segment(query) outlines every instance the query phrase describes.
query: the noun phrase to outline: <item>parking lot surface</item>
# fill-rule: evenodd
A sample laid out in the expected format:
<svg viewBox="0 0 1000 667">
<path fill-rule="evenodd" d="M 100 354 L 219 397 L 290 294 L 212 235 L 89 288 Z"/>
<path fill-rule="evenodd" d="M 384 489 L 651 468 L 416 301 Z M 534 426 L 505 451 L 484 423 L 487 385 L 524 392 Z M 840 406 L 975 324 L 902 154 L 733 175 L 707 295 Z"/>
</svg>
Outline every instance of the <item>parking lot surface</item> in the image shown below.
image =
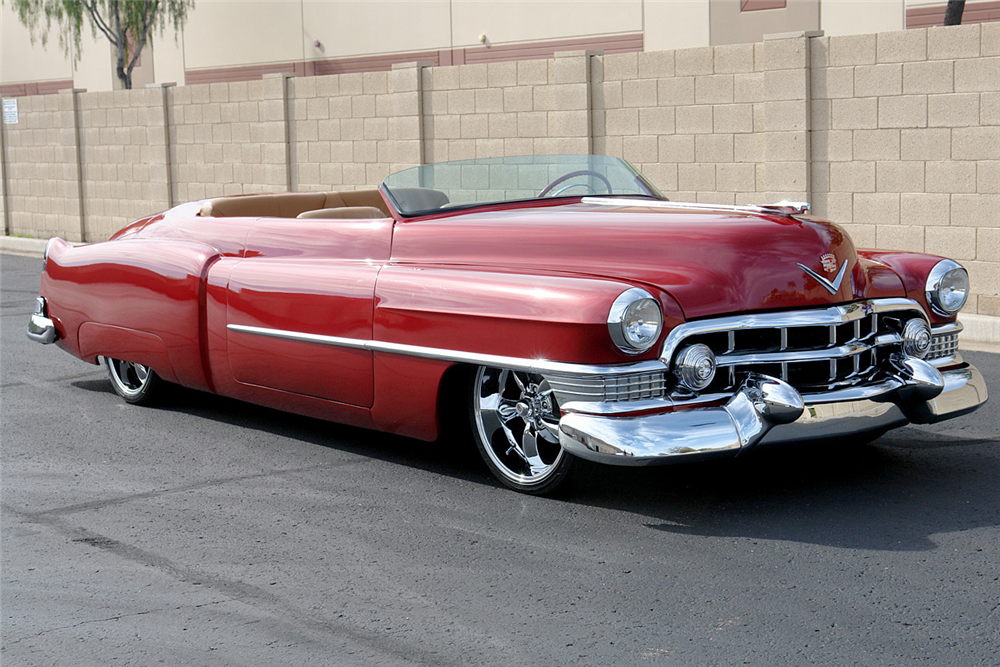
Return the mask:
<svg viewBox="0 0 1000 667">
<path fill-rule="evenodd" d="M 867 446 L 852 441 L 771 449 L 730 461 L 640 469 L 585 467 L 568 493 L 554 499 L 528 497 L 501 488 L 489 475 L 472 447 L 443 446 L 307 419 L 193 391 L 178 390 L 155 409 L 127 405 L 114 394 L 102 370 L 23 336 L 39 283 L 40 259 L 2 255 L 0 446 L 2 450 L 2 661 L 4 665 L 696 665 L 997 664 L 1000 629 L 1000 413 L 997 400 L 1000 355 L 965 352 L 984 374 L 995 398 L 977 413 L 939 425 L 898 429 Z"/>
</svg>

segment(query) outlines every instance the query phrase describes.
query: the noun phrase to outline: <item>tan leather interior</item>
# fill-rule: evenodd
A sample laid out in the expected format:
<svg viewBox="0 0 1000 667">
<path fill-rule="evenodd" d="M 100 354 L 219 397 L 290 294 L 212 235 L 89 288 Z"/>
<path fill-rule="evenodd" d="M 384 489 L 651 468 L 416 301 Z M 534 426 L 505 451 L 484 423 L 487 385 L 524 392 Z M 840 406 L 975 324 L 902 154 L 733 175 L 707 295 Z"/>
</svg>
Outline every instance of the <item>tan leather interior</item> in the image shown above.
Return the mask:
<svg viewBox="0 0 1000 667">
<path fill-rule="evenodd" d="M 203 217 L 266 217 L 295 218 L 306 212 L 327 209 L 337 209 L 347 207 L 377 209 L 380 213 L 379 217 L 390 217 L 388 207 L 377 190 L 360 190 L 356 191 L 330 192 L 285 193 L 224 197 L 206 201 L 202 206 L 199 214 Z M 325 215 L 312 217 L 335 217 Z"/>
<path fill-rule="evenodd" d="M 377 208 L 369 206 L 347 206 L 343 207 L 319 209 L 301 212 L 296 218 L 303 219 L 377 219 L 387 217 L 386 214 Z"/>
</svg>

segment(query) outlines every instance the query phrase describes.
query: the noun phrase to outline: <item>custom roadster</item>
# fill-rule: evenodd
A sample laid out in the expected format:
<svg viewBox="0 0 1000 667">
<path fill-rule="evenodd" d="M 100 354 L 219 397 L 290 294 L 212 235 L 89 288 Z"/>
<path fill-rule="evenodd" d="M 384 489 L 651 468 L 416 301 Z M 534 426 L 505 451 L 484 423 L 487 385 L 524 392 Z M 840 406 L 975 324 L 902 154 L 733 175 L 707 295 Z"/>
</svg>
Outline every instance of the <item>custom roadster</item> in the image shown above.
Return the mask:
<svg viewBox="0 0 1000 667">
<path fill-rule="evenodd" d="M 841 227 L 809 215 L 805 203 L 731 207 L 671 202 L 623 160 L 593 156 L 539 156 L 468 160 L 416 167 L 391 175 L 375 190 L 234 196 L 187 203 L 130 224 L 105 242 L 75 247 L 56 237 L 47 245 L 39 299 L 27 331 L 31 340 L 55 344 L 87 362 L 105 364 L 114 390 L 129 404 L 151 401 L 166 381 L 292 412 L 433 441 L 449 426 L 464 421 L 486 464 L 503 484 L 525 493 L 547 493 L 565 480 L 578 458 L 616 465 L 652 464 L 738 454 L 770 442 L 823 438 L 870 439 L 902 424 L 935 422 L 973 411 L 988 398 L 982 375 L 959 355 L 957 314 L 968 299 L 967 271 L 952 260 L 926 254 L 856 249 Z"/>
</svg>

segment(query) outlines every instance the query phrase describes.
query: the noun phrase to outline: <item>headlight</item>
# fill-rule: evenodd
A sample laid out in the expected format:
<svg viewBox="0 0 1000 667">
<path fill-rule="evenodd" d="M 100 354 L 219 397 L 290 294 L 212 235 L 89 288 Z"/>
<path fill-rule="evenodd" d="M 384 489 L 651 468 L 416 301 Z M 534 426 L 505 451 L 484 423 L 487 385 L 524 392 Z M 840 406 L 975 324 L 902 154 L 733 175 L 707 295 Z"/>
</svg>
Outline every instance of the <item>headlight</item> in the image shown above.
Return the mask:
<svg viewBox="0 0 1000 667">
<path fill-rule="evenodd" d="M 614 302 L 610 310 L 607 321 L 609 333 L 616 346 L 623 351 L 630 354 L 636 354 L 646 351 L 656 343 L 662 329 L 663 319 L 659 304 L 648 292 L 639 288 L 632 288 L 622 293 Z"/>
<path fill-rule="evenodd" d="M 715 376 L 716 370 L 716 357 L 710 348 L 704 344 L 694 344 L 683 349 L 678 353 L 673 366 L 673 373 L 679 384 L 692 391 L 701 391 L 710 385 Z"/>
<path fill-rule="evenodd" d="M 946 259 L 939 262 L 932 268 L 926 283 L 926 296 L 933 310 L 938 314 L 947 317 L 955 314 L 965 305 L 969 292 L 969 280 L 967 272 L 961 265 L 954 261 Z"/>
<path fill-rule="evenodd" d="M 905 323 L 902 334 L 903 340 L 903 351 L 905 354 L 923 359 L 927 354 L 931 345 L 931 333 L 929 325 L 922 318 L 912 318 Z"/>
</svg>

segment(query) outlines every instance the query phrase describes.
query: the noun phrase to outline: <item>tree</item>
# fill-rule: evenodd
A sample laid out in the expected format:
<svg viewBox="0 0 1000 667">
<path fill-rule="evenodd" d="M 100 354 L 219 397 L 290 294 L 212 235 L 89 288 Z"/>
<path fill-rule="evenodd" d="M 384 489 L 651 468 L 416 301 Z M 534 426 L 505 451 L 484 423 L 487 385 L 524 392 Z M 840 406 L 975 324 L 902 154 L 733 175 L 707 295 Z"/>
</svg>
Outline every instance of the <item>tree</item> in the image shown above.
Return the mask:
<svg viewBox="0 0 1000 667">
<path fill-rule="evenodd" d="M 89 20 L 92 34 L 102 33 L 113 46 L 116 54 L 116 73 L 124 88 L 132 89 L 132 72 L 153 30 L 158 29 L 161 34 L 169 21 L 176 31 L 183 26 L 189 9 L 193 7 L 194 0 L 9 0 L 20 20 L 31 32 L 33 41 L 38 31 L 44 46 L 54 23 L 57 27 L 60 46 L 67 55 L 73 54 L 74 62 L 79 62 L 81 49 L 81 33 L 85 17 Z"/>
<path fill-rule="evenodd" d="M 945 26 L 960 25 L 962 21 L 962 17 L 964 9 L 965 0 L 948 0 L 945 15 L 944 24 Z"/>
</svg>

